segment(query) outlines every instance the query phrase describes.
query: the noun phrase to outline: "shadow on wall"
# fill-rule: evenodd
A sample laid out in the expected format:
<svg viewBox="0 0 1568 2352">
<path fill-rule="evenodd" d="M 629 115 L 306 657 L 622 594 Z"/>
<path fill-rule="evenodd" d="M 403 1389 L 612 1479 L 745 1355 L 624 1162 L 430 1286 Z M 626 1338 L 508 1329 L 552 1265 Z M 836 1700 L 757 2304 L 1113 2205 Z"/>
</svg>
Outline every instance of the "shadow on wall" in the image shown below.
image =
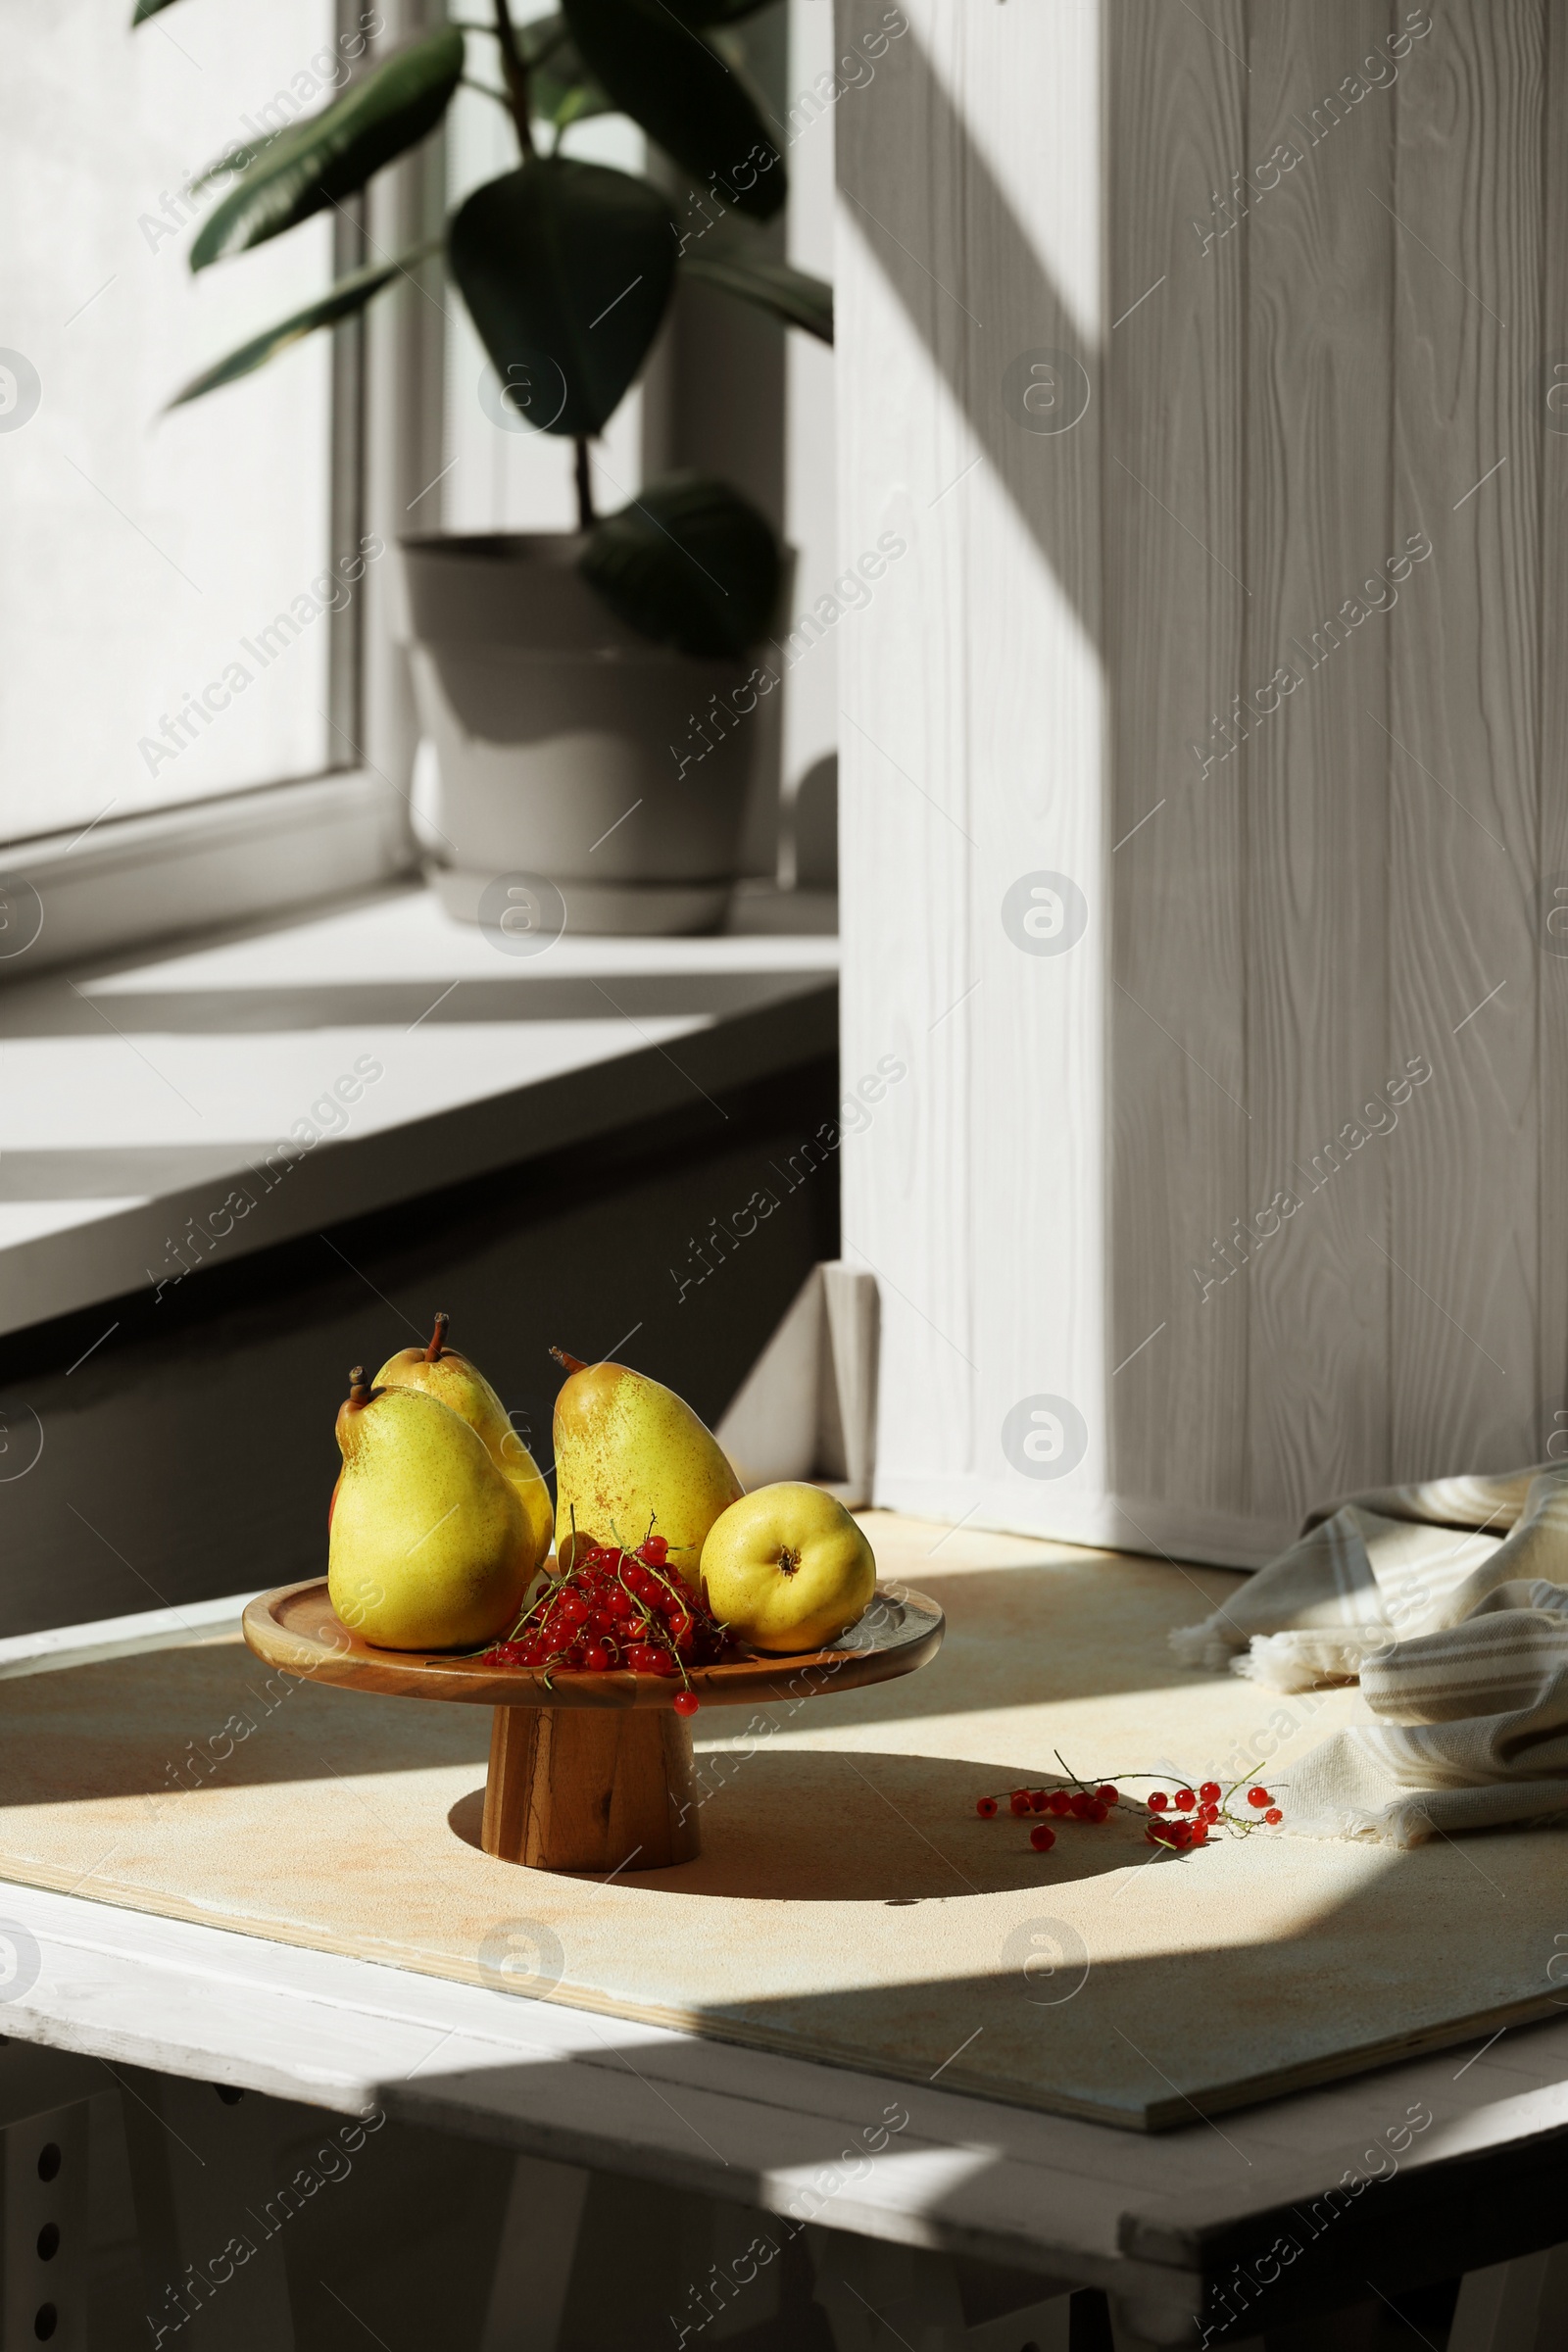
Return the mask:
<svg viewBox="0 0 1568 2352">
<path fill-rule="evenodd" d="M 553 1343 L 585 1357 L 612 1353 L 677 1389 L 710 1424 L 716 1422 L 815 1263 L 838 1250 L 838 1160 L 804 1152 L 805 1140 L 834 1120 L 837 1066 L 828 1058 L 569 1152 L 488 1176 L 202 1274 L 156 1304 L 148 1290 L 0 1343 L 0 1390 L 38 1414 L 44 1448 L 25 1475 L 0 1485 L 0 1636 L 268 1587 L 324 1571 L 326 1507 L 339 1463 L 332 1429 L 352 1363 L 373 1369 L 412 1339 L 426 1340 L 435 1308 L 451 1311 L 454 1343 L 480 1362 L 547 1473 L 553 1401 L 561 1376 L 546 1352 Z M 701 1283 L 681 1282 L 696 1248 L 763 1186 L 777 1202 L 770 1216 Z M 115 1337 L 73 1371 L 83 1351 L 117 1321 Z"/>
</svg>

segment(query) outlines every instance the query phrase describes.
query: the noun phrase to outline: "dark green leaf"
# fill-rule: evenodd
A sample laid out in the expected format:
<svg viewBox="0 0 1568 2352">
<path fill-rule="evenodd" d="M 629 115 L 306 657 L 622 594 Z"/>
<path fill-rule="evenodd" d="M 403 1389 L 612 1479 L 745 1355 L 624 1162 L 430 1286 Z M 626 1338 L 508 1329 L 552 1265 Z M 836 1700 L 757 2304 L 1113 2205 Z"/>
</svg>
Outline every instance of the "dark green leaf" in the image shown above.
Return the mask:
<svg viewBox="0 0 1568 2352">
<path fill-rule="evenodd" d="M 676 257 L 675 224 L 667 200 L 648 182 L 628 173 L 561 157 L 526 165 L 475 191 L 455 216 L 448 230 L 449 263 L 505 391 L 528 421 L 560 435 L 593 435 L 602 429 L 643 363 L 663 317 L 673 282 Z"/>
<path fill-rule="evenodd" d="M 196 270 L 233 252 L 253 247 L 359 190 L 377 170 L 424 138 L 439 122 L 462 74 L 465 36 L 451 24 L 381 61 L 319 113 L 283 130 L 257 153 L 237 182 L 207 219 L 193 245 L 189 264 Z"/>
<path fill-rule="evenodd" d="M 564 18 L 558 12 L 550 16 L 534 19 L 516 29 L 517 46 L 528 68 L 536 68 L 568 41 Z"/>
<path fill-rule="evenodd" d="M 131 21 L 132 27 L 148 20 L 168 6 L 172 4 L 172 0 L 138 0 Z"/>
<path fill-rule="evenodd" d="M 542 106 L 535 110 L 553 122 L 560 133 L 575 122 L 615 112 L 612 102 L 591 76 L 554 90 L 544 84 L 551 101 L 548 111 Z M 533 86 L 536 91 L 540 86 L 537 77 Z"/>
<path fill-rule="evenodd" d="M 394 262 L 366 268 L 338 281 L 329 292 L 243 345 L 197 375 L 165 405 L 168 411 L 254 371 L 290 345 L 314 331 L 336 323 L 360 311 L 393 279 L 439 248 L 427 247 L 410 252 Z"/>
<path fill-rule="evenodd" d="M 763 7 L 770 4 L 770 0 L 665 0 L 671 11 L 685 24 L 699 28 L 731 24 L 757 13 Z"/>
<path fill-rule="evenodd" d="M 759 643 L 772 622 L 779 594 L 781 560 L 776 537 L 764 516 L 728 485 L 708 477 L 682 473 L 651 485 L 625 509 L 596 524 L 579 562 L 580 571 L 619 618 L 648 637 L 695 657 L 740 657 Z"/>
<path fill-rule="evenodd" d="M 694 255 L 682 264 L 686 274 L 763 308 L 790 324 L 797 325 L 830 345 L 833 341 L 833 291 L 829 282 L 780 262 L 728 255 Z"/>
<path fill-rule="evenodd" d="M 661 0 L 564 0 L 564 14 L 578 52 L 610 96 L 673 159 L 742 212 L 761 220 L 774 216 L 786 201 L 787 175 L 783 159 L 744 82 L 696 32 L 682 25 Z"/>
<path fill-rule="evenodd" d="M 571 41 L 564 19 L 560 14 L 533 22 L 519 29 L 518 42 L 531 69 L 529 88 L 532 113 L 564 129 L 568 123 L 614 111 L 613 103 L 589 72 Z"/>
<path fill-rule="evenodd" d="M 199 193 L 220 178 L 234 174 L 249 168 L 282 133 L 274 131 L 248 142 L 238 143 L 223 151 L 186 183 L 186 193 L 193 195 Z"/>
</svg>

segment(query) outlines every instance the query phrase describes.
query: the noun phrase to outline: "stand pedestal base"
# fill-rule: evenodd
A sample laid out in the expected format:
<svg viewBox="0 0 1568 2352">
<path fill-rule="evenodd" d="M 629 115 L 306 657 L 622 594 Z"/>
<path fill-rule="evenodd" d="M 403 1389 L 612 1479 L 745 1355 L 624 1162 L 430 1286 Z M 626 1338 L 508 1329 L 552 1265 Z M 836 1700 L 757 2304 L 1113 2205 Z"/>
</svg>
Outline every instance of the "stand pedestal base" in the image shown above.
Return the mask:
<svg viewBox="0 0 1568 2352">
<path fill-rule="evenodd" d="M 483 1851 L 497 1858 L 546 1870 L 608 1874 L 628 1865 L 642 1871 L 666 1867 L 694 1858 L 701 1848 L 690 1731 L 683 1719 L 666 1709 L 497 1707 L 494 1716 L 481 1837 Z"/>
</svg>

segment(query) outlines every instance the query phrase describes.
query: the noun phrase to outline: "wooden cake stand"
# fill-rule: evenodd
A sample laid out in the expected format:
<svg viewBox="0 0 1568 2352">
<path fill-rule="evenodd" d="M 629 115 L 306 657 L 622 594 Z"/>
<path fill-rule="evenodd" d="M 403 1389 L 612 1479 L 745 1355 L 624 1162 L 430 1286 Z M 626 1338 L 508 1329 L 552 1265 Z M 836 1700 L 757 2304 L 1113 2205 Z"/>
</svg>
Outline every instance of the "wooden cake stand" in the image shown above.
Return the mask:
<svg viewBox="0 0 1568 2352">
<path fill-rule="evenodd" d="M 558 1671 L 549 1689 L 540 1670 L 488 1666 L 478 1656 L 391 1651 L 369 1645 L 337 1619 L 322 1579 L 280 1588 L 252 1601 L 243 1615 L 243 1633 L 250 1649 L 271 1666 L 309 1680 L 376 1694 L 489 1705 L 494 1713 L 480 1844 L 492 1856 L 536 1868 L 588 1873 L 665 1868 L 693 1858 L 701 1848 L 689 1721 L 672 1711 L 678 1680 L 628 1671 Z M 946 1623 L 936 1604 L 906 1589 L 878 1591 L 862 1620 L 827 1649 L 782 1657 L 751 1655 L 691 1670 L 689 1681 L 703 1707 L 811 1697 L 890 1680 L 925 1666 L 941 1645 Z"/>
</svg>

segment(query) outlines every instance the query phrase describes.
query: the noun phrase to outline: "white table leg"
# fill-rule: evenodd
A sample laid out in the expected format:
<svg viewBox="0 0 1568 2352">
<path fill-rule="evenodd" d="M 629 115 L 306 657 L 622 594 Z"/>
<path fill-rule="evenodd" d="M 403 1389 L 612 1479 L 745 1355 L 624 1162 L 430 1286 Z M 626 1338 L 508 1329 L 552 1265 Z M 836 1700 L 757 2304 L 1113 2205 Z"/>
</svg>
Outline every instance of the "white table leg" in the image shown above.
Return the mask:
<svg viewBox="0 0 1568 2352">
<path fill-rule="evenodd" d="M 514 2160 L 512 2181 L 478 2352 L 555 2352 L 575 2258 L 590 2177 L 586 2170 L 520 2154 Z"/>
<path fill-rule="evenodd" d="M 284 2258 L 275 2231 L 282 2227 L 275 2154 L 281 2135 L 318 2120 L 311 2110 L 250 2095 L 226 2104 L 211 2084 L 122 2068 L 122 2106 L 142 2249 L 151 2343 L 157 2346 L 162 2328 L 181 2352 L 293 2352 L 295 2338 Z"/>
<path fill-rule="evenodd" d="M 7 2347 L 51 2343 L 57 2352 L 87 2352 L 89 2277 L 88 2205 L 89 2109 L 86 2099 L 9 2123 L 0 2133 L 0 2162 L 3 2166 L 3 2228 L 0 2231 L 0 2343 Z"/>
<path fill-rule="evenodd" d="M 1198 2339 L 1192 2324 L 1177 2325 L 1168 2311 L 1151 2311 L 1119 2299 L 1113 2293 L 1109 2298 L 1110 2341 L 1114 2352 L 1169 2352 L 1177 2343 L 1191 2350 Z M 1226 2339 L 1223 2352 L 1265 2352 L 1266 2337 L 1260 2334 L 1244 2339 Z"/>
<path fill-rule="evenodd" d="M 1448 2339 L 1448 2352 L 1557 2352 L 1568 2339 L 1568 2244 L 1465 2275 Z"/>
<path fill-rule="evenodd" d="M 805 2232 L 815 2271 L 815 2299 L 827 2315 L 837 2352 L 1069 2352 L 1071 2295 L 1060 2291 L 967 2326 L 955 2266 L 941 2255 L 812 2227 Z"/>
</svg>

